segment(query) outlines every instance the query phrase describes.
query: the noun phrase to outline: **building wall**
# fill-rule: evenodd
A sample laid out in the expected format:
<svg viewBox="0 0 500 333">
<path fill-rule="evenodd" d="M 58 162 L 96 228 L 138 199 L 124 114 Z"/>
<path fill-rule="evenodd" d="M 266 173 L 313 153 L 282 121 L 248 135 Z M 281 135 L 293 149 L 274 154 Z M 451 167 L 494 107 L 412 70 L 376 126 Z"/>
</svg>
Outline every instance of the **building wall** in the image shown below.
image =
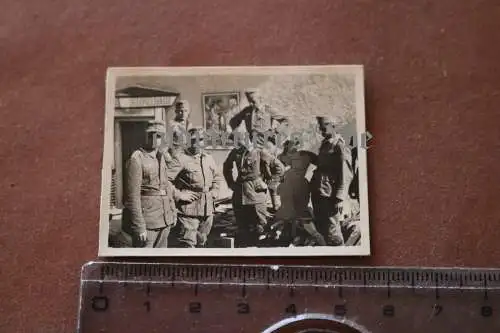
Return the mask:
<svg viewBox="0 0 500 333">
<path fill-rule="evenodd" d="M 256 75 L 246 75 L 244 76 L 227 76 L 227 79 L 221 79 L 219 75 L 215 80 L 213 76 L 188 76 L 170 77 L 166 76 L 140 77 L 123 77 L 118 79 L 116 89 L 121 89 L 129 86 L 136 85 L 143 86 L 149 88 L 155 88 L 180 93 L 180 98 L 188 101 L 191 107 L 190 122 L 195 126 L 204 126 L 204 120 L 202 100 L 202 94 L 209 93 L 234 92 L 238 92 L 240 97 L 240 110 L 248 104 L 243 91 L 249 88 L 254 88 L 266 82 L 269 78 L 268 76 Z M 356 125 L 355 121 L 351 121 L 339 130 L 340 134 L 348 141 L 356 132 Z M 222 164 L 230 150 L 209 150 L 216 161 L 218 166 L 222 169 Z M 231 192 L 224 183 L 221 193 L 223 197 L 230 196 Z M 316 151 L 319 146 L 319 140 L 317 137 L 315 142 L 311 144 L 310 150 Z M 173 113 L 170 109 L 166 116 L 167 120 L 172 119 Z M 286 110 L 280 110 L 280 112 L 286 115 Z M 311 121 L 314 121 L 314 115 L 311 115 Z"/>
</svg>

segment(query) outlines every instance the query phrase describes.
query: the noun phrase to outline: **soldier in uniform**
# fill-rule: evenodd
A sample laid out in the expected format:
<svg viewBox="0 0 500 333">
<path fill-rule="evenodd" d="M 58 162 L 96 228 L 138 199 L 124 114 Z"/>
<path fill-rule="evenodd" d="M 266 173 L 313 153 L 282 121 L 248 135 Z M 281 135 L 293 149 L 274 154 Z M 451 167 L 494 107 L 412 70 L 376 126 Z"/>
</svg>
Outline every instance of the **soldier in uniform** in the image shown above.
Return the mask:
<svg viewBox="0 0 500 333">
<path fill-rule="evenodd" d="M 177 206 L 178 210 L 178 223 L 173 234 L 175 247 L 205 247 L 207 238 L 212 226 L 214 214 L 214 202 L 218 197 L 220 186 L 223 179 L 221 174 L 212 156 L 205 152 L 202 148 L 204 139 L 201 128 L 191 128 L 189 132 L 191 142 L 189 147 L 175 157 L 178 162 L 172 171 L 175 175 L 174 182 L 175 187 L 182 191 L 186 190 L 195 192 L 197 196 L 196 200 L 189 202 L 178 202 Z"/>
<path fill-rule="evenodd" d="M 188 145 L 188 130 L 192 128 L 192 126 L 189 120 L 190 108 L 188 101 L 184 100 L 180 100 L 175 103 L 175 107 L 174 111 L 175 113 L 174 118 L 170 120 L 167 131 L 168 136 L 167 140 L 168 152 L 171 156 L 175 156 L 178 153 L 183 152 Z"/>
<path fill-rule="evenodd" d="M 289 120 L 287 116 L 276 114 L 271 114 L 271 128 L 270 133 L 269 140 L 274 146 L 276 150 L 282 150 L 284 144 L 289 138 L 289 132 L 288 128 Z"/>
<path fill-rule="evenodd" d="M 282 145 L 287 137 L 287 133 L 283 129 L 282 125 L 288 121 L 287 117 L 275 114 L 271 116 L 271 129 L 266 132 L 267 140 L 264 146 L 264 151 L 272 155 L 277 158 L 278 154 L 282 147 Z M 285 167 L 278 158 L 278 164 L 273 164 L 279 168 L 276 170 L 266 170 L 269 178 L 265 179 L 268 185 L 272 208 L 273 213 L 277 212 L 281 205 L 281 200 L 277 190 L 281 182 Z M 269 164 L 264 164 L 269 167 Z"/>
<path fill-rule="evenodd" d="M 160 153 L 158 149 L 165 134 L 164 122 L 150 121 L 146 129 L 144 146 L 133 152 L 126 164 L 126 172 L 124 197 L 123 230 L 132 237 L 132 247 L 151 247 L 158 248 L 167 247 L 167 240 L 171 228 L 176 222 L 176 213 L 175 200 L 184 200 L 189 201 L 194 200 L 196 194 L 188 192 L 181 192 L 175 189 L 171 182 L 167 178 L 167 169 L 164 155 Z"/>
<path fill-rule="evenodd" d="M 243 247 L 256 246 L 265 236 L 267 221 L 267 192 L 268 188 L 263 179 L 271 177 L 266 170 L 280 170 L 281 163 L 273 156 L 263 151 L 262 147 L 264 143 L 264 134 L 255 132 L 251 135 L 257 139 L 250 142 L 244 142 L 239 135 L 235 135 L 237 146 L 229 154 L 223 165 L 223 175 L 229 187 L 233 192 L 232 201 L 237 227 L 235 242 L 235 247 Z M 238 175 L 236 179 L 233 178 L 233 171 L 235 163 L 237 169 Z"/>
<path fill-rule="evenodd" d="M 252 140 L 251 134 L 255 131 L 262 133 L 271 128 L 271 114 L 265 106 L 261 102 L 259 93 L 257 89 L 246 90 L 245 94 L 248 101 L 249 105 L 235 115 L 230 119 L 229 124 L 232 130 L 236 130 L 243 121 L 247 132 Z"/>
<path fill-rule="evenodd" d="M 317 122 L 321 133 L 324 138 L 319 149 L 319 153 L 316 162 L 317 167 L 314 172 L 310 182 L 311 186 L 311 199 L 313 206 L 313 210 L 317 229 L 322 234 L 326 241 L 327 245 L 332 246 L 344 245 L 344 240 L 341 225 L 341 221 L 343 214 L 343 207 L 348 198 L 348 189 L 352 176 L 351 158 L 349 150 L 344 140 L 336 133 L 335 128 L 334 121 L 326 117 L 317 117 Z"/>
<path fill-rule="evenodd" d="M 171 171 L 178 168 L 178 161 L 175 156 L 183 152 L 188 146 L 188 139 L 189 135 L 188 132 L 192 127 L 192 126 L 189 120 L 190 106 L 187 100 L 180 100 L 175 103 L 174 113 L 175 112 L 174 118 L 170 120 L 167 130 L 167 139 L 161 150 L 164 155 L 167 162 L 167 173 L 170 180 L 172 181 L 175 174 Z"/>
<path fill-rule="evenodd" d="M 180 100 L 175 103 L 175 111 L 174 109 L 175 114 L 174 118 L 170 121 L 170 127 L 176 128 L 180 128 L 187 131 L 188 130 L 192 128 L 192 126 L 189 120 L 190 110 L 190 106 L 188 101 L 186 100 Z"/>
</svg>

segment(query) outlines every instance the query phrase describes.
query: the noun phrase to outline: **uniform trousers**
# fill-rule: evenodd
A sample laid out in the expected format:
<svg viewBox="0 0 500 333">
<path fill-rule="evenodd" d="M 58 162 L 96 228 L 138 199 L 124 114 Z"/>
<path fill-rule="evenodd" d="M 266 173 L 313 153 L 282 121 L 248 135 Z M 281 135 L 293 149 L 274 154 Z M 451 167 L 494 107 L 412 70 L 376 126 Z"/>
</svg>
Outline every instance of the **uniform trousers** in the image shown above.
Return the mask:
<svg viewBox="0 0 500 333">
<path fill-rule="evenodd" d="M 252 247 L 257 246 L 260 236 L 264 234 L 267 223 L 267 207 L 266 203 L 257 203 L 259 204 L 247 205 L 233 204 L 234 211 L 237 227 L 235 238 L 235 247 Z"/>
<path fill-rule="evenodd" d="M 269 193 L 273 210 L 276 211 L 281 207 L 281 199 L 278 193 L 277 189 L 269 189 Z"/>
<path fill-rule="evenodd" d="M 166 227 L 154 229 L 146 229 L 146 241 L 144 242 L 139 241 L 136 236 L 133 239 L 133 247 L 157 248 L 166 248 L 168 245 L 168 239 L 170 232 L 171 226 L 166 226 Z"/>
<path fill-rule="evenodd" d="M 208 236 L 212 228 L 213 222 L 213 215 L 205 216 L 189 216 L 181 214 L 178 214 L 177 219 L 177 224 L 175 232 L 175 243 L 174 247 L 189 248 L 200 247 L 204 247 L 206 244 Z"/>
<path fill-rule="evenodd" d="M 338 208 L 334 205 L 332 198 L 318 196 L 313 194 L 311 198 L 312 200 L 313 210 L 316 228 L 324 238 L 327 246 L 340 246 L 344 245 L 344 240 L 340 221 L 341 213 Z"/>
</svg>

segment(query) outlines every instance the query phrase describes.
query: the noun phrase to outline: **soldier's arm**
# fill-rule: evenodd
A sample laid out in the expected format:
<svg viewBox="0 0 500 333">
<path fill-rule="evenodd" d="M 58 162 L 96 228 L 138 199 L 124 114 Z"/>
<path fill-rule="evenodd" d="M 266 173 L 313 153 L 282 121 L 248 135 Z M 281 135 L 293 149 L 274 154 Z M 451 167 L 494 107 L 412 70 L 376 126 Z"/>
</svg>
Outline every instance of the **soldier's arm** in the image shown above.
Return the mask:
<svg viewBox="0 0 500 333">
<path fill-rule="evenodd" d="M 260 154 L 259 158 L 260 164 L 260 169 L 261 175 L 264 181 L 268 182 L 271 180 L 272 174 L 272 162 L 273 158 L 271 154 L 265 150 L 262 150 L 258 153 Z"/>
<path fill-rule="evenodd" d="M 212 184 L 211 189 L 212 194 L 215 199 L 218 199 L 219 195 L 220 188 L 223 180 L 223 177 L 219 169 L 219 168 L 212 157 L 210 155 L 210 165 L 213 176 Z"/>
<path fill-rule="evenodd" d="M 272 176 L 276 176 L 280 177 L 284 174 L 285 170 L 285 165 L 276 157 L 272 157 L 270 164 L 271 166 L 270 171 L 271 169 Z"/>
<path fill-rule="evenodd" d="M 173 194 L 173 200 L 177 202 L 183 200 L 183 198 L 181 190 L 177 189 L 170 180 L 168 182 L 167 180 L 167 185 L 170 189 Z"/>
<path fill-rule="evenodd" d="M 167 176 L 169 181 L 172 182 L 174 181 L 180 172 L 183 168 L 182 164 L 179 158 L 170 153 L 168 150 L 164 150 L 162 155 L 164 157 L 167 169 Z"/>
<path fill-rule="evenodd" d="M 315 153 L 308 151 L 302 150 L 304 151 L 300 151 L 301 156 L 302 155 L 306 155 L 309 159 L 310 164 L 317 165 L 317 161 L 318 157 Z"/>
<path fill-rule="evenodd" d="M 248 106 L 241 111 L 236 114 L 229 120 L 229 124 L 230 126 L 233 130 L 237 128 L 244 120 L 245 116 L 248 111 Z"/>
<path fill-rule="evenodd" d="M 140 157 L 133 153 L 126 165 L 126 198 L 124 203 L 125 207 L 129 210 L 131 218 L 132 229 L 139 235 L 146 231 L 146 226 L 144 218 L 142 214 L 141 197 L 142 171 L 142 166 L 140 161 Z"/>
<path fill-rule="evenodd" d="M 235 184 L 235 181 L 233 177 L 233 171 L 235 159 L 235 150 L 232 150 L 229 154 L 224 163 L 223 164 L 223 176 L 229 188 L 233 188 Z"/>
<path fill-rule="evenodd" d="M 351 157 L 347 147 L 346 147 L 341 143 L 335 147 L 334 162 L 335 168 L 338 172 L 336 179 L 338 183 L 336 187 L 336 198 L 340 201 L 345 200 L 348 196 L 348 192 L 350 181 L 352 178 L 352 170 L 350 164 L 350 159 Z"/>
</svg>

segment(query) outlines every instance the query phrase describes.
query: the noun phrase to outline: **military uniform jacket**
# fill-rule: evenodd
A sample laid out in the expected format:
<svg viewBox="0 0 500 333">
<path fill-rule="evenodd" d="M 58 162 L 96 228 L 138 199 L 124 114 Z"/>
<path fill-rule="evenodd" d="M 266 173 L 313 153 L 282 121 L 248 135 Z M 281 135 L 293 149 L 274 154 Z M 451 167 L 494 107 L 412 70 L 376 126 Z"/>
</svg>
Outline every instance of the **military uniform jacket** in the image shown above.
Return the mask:
<svg viewBox="0 0 500 333">
<path fill-rule="evenodd" d="M 171 119 L 168 124 L 166 134 L 166 145 L 169 146 L 176 146 L 176 145 L 185 147 L 188 143 L 188 132 L 192 127 L 192 126 L 189 120 L 179 121 Z"/>
<path fill-rule="evenodd" d="M 261 161 L 260 165 L 261 167 L 261 174 L 263 179 L 267 184 L 269 189 L 272 190 L 277 191 L 277 189 L 282 180 L 285 170 L 285 165 L 275 156 L 264 148 L 261 153 Z"/>
<path fill-rule="evenodd" d="M 315 162 L 316 168 L 311 179 L 311 191 L 314 196 L 326 197 L 343 201 L 348 197 L 348 189 L 353 176 L 351 161 L 351 155 L 350 150 L 340 136 L 336 136 L 332 138 L 323 140 L 320 147 L 318 155 Z"/>
<path fill-rule="evenodd" d="M 224 177 L 228 185 L 233 191 L 233 204 L 240 205 L 252 205 L 266 203 L 267 197 L 266 188 L 262 188 L 263 180 L 266 176 L 264 170 L 280 170 L 282 164 L 273 156 L 258 149 L 249 150 L 245 147 L 240 147 L 232 150 L 229 154 L 223 165 L 223 171 Z M 232 176 L 235 163 L 238 174 L 237 180 Z"/>
<path fill-rule="evenodd" d="M 221 174 L 212 156 L 204 152 L 194 155 L 187 150 L 174 156 L 173 162 L 169 164 L 169 173 L 173 179 L 173 183 L 178 190 L 187 190 L 199 193 L 200 197 L 199 199 L 189 203 L 181 201 L 176 202 L 179 214 L 196 217 L 203 216 L 203 217 L 213 215 L 214 211 L 214 200 L 218 198 L 220 186 L 223 179 Z"/>
<path fill-rule="evenodd" d="M 244 121 L 247 132 L 249 133 L 253 130 L 257 130 L 263 133 L 269 130 L 271 125 L 270 113 L 263 109 L 256 107 L 252 105 L 249 105 L 230 119 L 229 124 L 233 130 L 240 126 L 240 124 Z"/>
<path fill-rule="evenodd" d="M 132 154 L 126 165 L 126 170 L 124 198 L 123 227 L 124 231 L 130 234 L 135 235 L 145 232 L 148 229 L 155 229 L 173 225 L 176 221 L 176 216 L 175 199 L 177 196 L 177 192 L 172 183 L 168 181 L 166 163 L 163 155 L 159 153 L 154 156 L 142 149 L 138 149 Z"/>
</svg>

